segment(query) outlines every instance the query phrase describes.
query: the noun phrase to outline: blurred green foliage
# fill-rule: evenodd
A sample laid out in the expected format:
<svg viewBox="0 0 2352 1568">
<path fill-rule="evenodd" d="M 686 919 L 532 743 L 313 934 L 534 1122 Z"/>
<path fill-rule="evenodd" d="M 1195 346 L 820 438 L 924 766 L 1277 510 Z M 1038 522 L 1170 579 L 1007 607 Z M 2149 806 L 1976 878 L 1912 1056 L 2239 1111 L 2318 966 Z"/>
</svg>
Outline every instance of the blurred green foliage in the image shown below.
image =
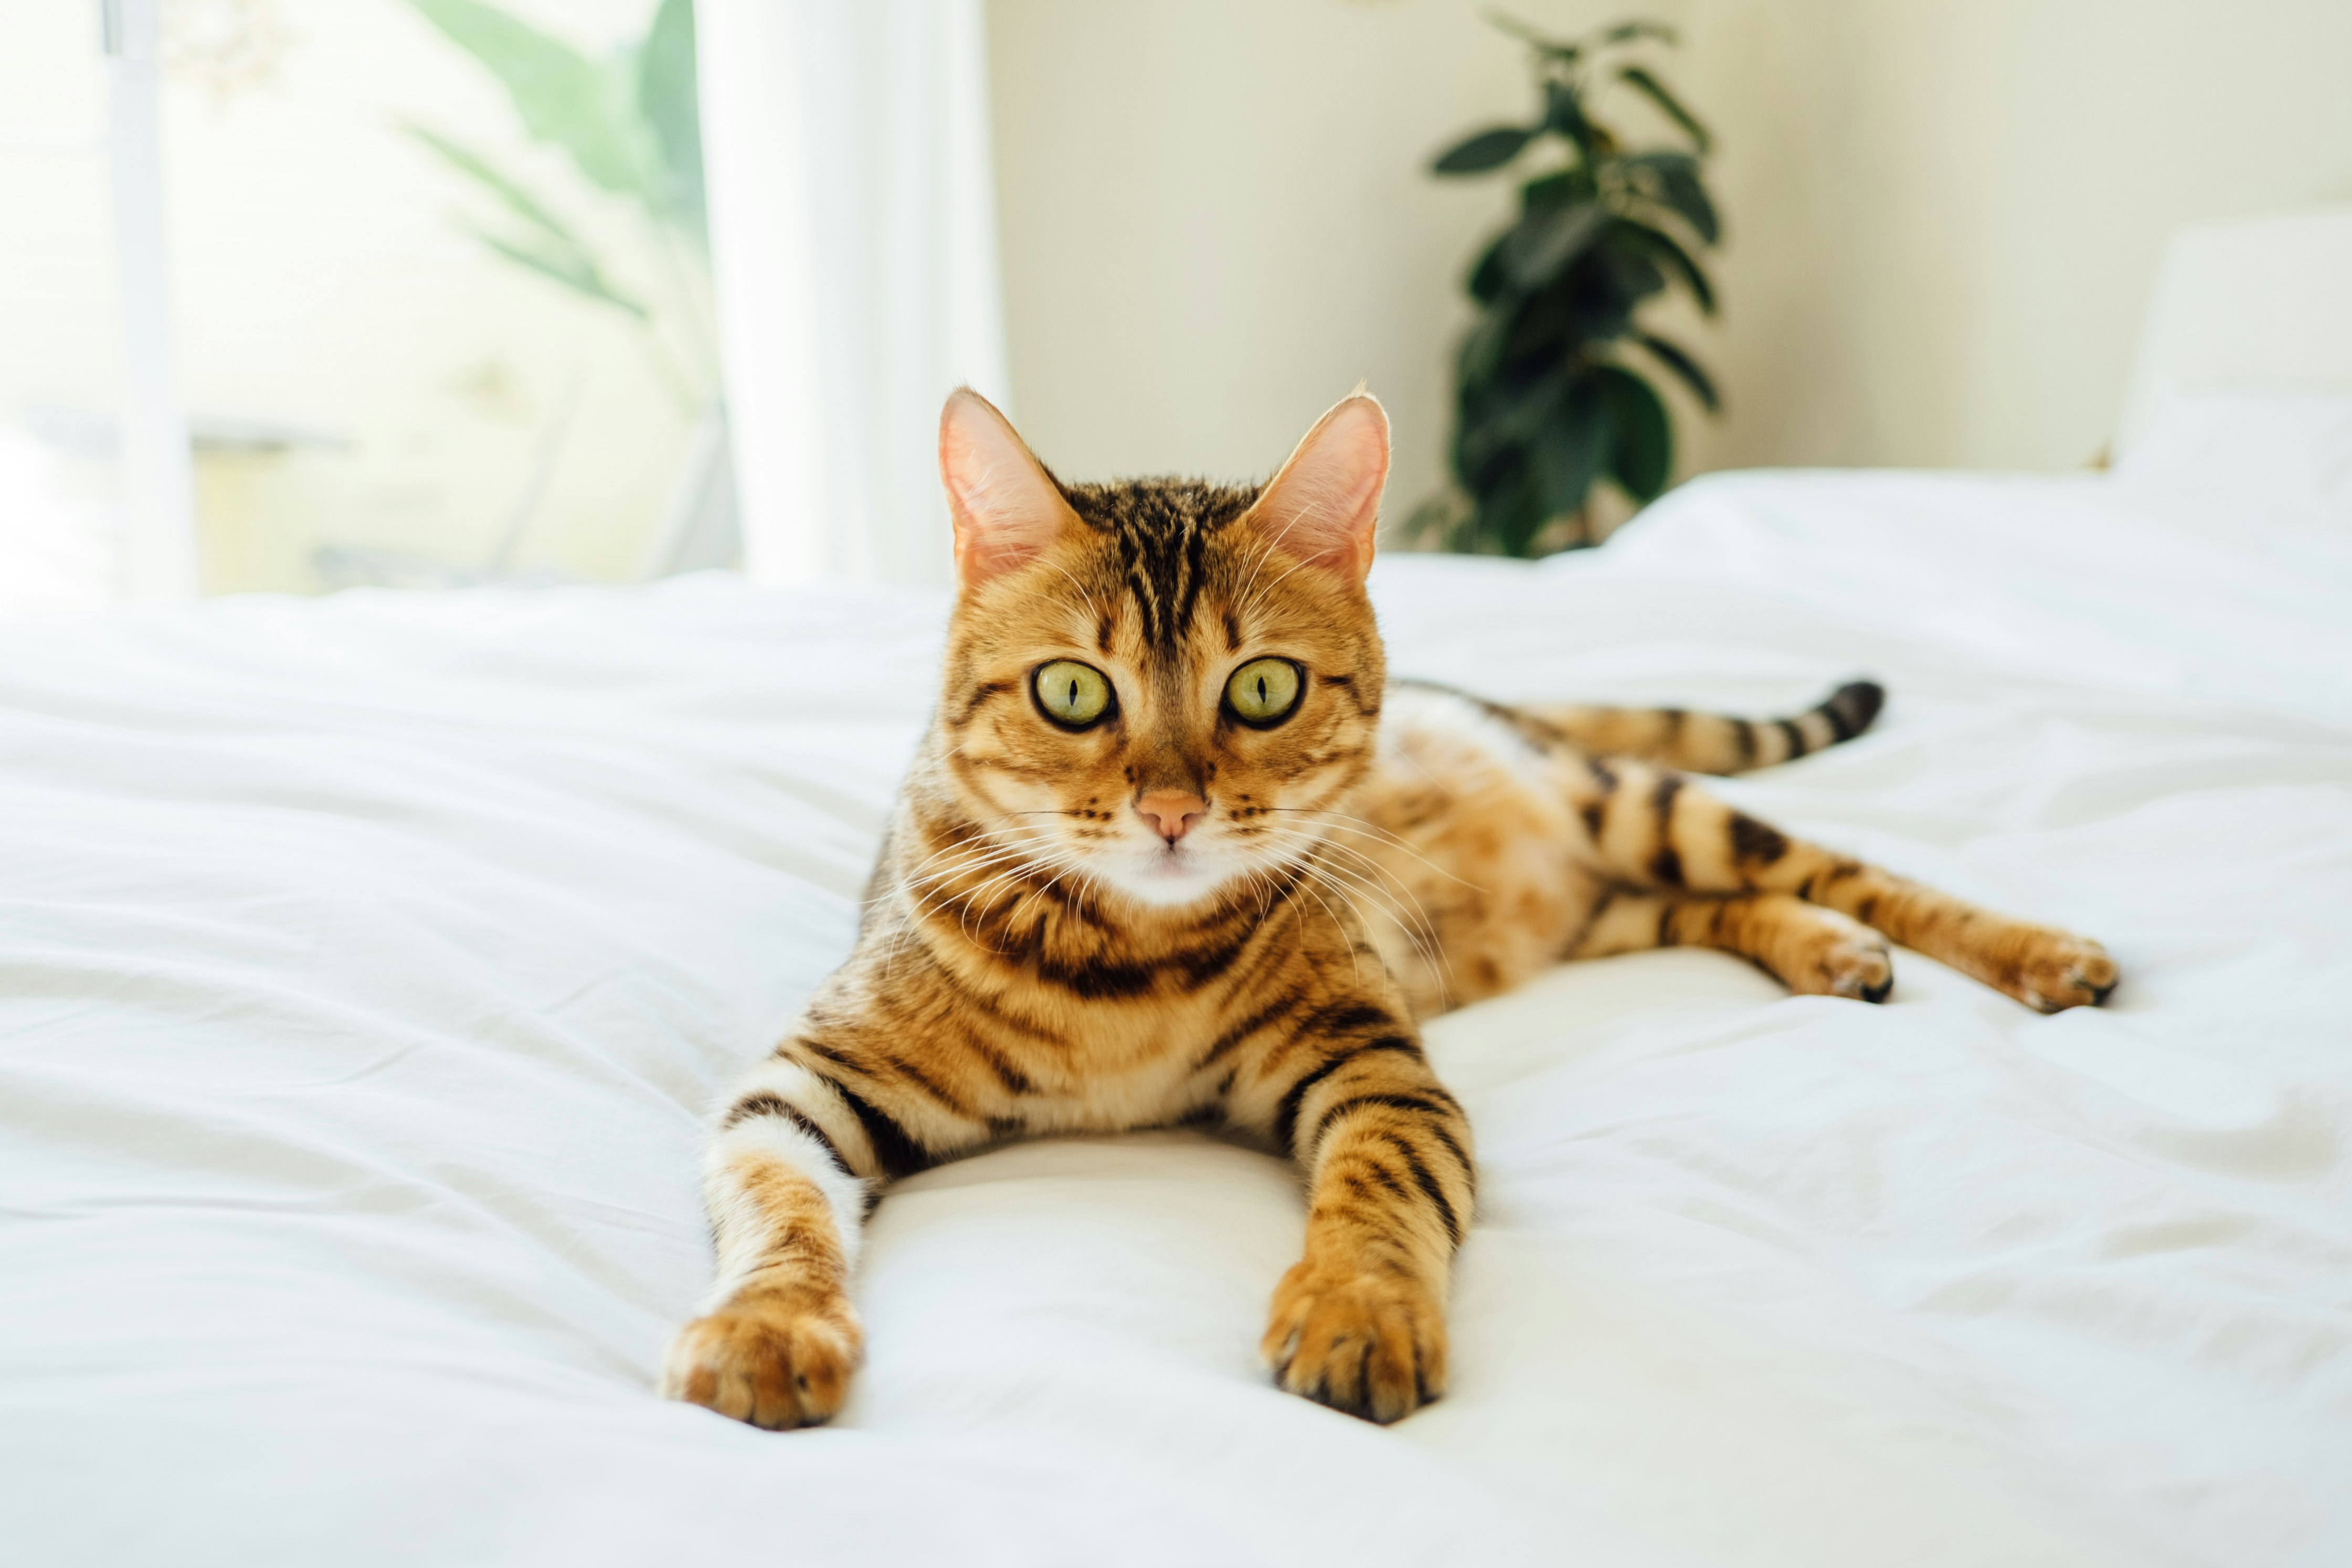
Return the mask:
<svg viewBox="0 0 2352 1568">
<path fill-rule="evenodd" d="M 598 59 L 480 0 L 408 0 L 413 9 L 500 81 L 530 138 L 561 149 L 590 186 L 626 203 L 641 216 L 654 277 L 645 286 L 625 286 L 607 258 L 548 201 L 479 151 L 424 125 L 408 124 L 408 132 L 492 203 L 497 226 L 466 217 L 462 226 L 494 254 L 588 299 L 625 312 L 656 333 L 683 341 L 656 354 L 680 399 L 692 407 L 710 395 L 716 381 L 708 314 L 708 243 L 692 0 L 661 0 L 645 37 Z"/>
</svg>

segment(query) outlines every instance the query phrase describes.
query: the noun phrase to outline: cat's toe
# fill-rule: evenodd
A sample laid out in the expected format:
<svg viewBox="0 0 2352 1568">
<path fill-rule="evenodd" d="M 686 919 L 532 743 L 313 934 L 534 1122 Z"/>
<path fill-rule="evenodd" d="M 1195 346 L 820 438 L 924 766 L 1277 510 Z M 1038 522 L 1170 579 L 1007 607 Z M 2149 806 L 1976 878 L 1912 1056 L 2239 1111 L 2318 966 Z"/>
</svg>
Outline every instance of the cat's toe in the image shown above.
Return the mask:
<svg viewBox="0 0 2352 1568">
<path fill-rule="evenodd" d="M 757 1426 L 780 1429 L 823 1424 L 839 1411 L 862 1351 L 862 1334 L 846 1300 L 796 1291 L 741 1297 L 680 1329 L 669 1348 L 660 1383 L 663 1396 L 696 1404 Z"/>
<path fill-rule="evenodd" d="M 1445 1344 L 1442 1308 L 1429 1290 L 1415 1279 L 1381 1271 L 1332 1269 L 1304 1263 L 1295 1266 L 1277 1290 L 1263 1351 L 1280 1388 L 1382 1425 L 1401 1418 L 1444 1392 Z"/>
</svg>

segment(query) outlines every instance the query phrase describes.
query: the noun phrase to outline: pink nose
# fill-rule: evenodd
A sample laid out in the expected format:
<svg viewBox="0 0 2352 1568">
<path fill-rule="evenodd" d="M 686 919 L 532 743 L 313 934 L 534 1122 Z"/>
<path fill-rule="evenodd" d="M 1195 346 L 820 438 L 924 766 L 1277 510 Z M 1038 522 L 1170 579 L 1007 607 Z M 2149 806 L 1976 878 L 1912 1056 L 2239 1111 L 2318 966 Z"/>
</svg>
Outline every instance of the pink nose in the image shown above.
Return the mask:
<svg viewBox="0 0 2352 1568">
<path fill-rule="evenodd" d="M 1207 808 L 1205 801 L 1192 793 L 1168 790 L 1155 790 L 1144 794 L 1136 804 L 1136 809 L 1161 837 L 1172 846 L 1204 817 Z"/>
</svg>

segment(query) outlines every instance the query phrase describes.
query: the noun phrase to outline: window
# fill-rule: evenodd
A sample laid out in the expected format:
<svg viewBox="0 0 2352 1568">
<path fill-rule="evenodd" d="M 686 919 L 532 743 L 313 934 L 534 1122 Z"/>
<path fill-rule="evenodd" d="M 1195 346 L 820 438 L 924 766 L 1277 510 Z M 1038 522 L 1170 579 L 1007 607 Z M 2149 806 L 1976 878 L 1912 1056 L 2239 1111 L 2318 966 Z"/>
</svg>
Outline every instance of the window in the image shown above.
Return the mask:
<svg viewBox="0 0 2352 1568">
<path fill-rule="evenodd" d="M 160 0 L 161 186 L 175 379 L 192 441 L 199 580 L 205 592 L 635 578 L 730 560 L 733 551 L 701 195 L 691 0 Z M 65 500 L 132 500 L 123 436 L 136 427 L 119 366 L 137 342 L 116 287 L 104 64 L 96 16 L 45 5 L 13 8 L 0 60 L 0 174 L 25 243 L 0 253 L 0 296 L 20 302 L 0 322 L 0 485 L 15 459 Z"/>
</svg>

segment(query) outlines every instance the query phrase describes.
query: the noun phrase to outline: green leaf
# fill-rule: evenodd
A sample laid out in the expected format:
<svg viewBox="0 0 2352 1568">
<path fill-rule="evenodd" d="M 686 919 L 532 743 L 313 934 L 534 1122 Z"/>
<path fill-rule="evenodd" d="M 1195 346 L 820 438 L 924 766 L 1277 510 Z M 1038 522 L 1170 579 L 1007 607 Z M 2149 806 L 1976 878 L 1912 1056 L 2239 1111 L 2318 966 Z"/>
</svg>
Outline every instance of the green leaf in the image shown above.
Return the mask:
<svg viewBox="0 0 2352 1568">
<path fill-rule="evenodd" d="M 602 189 L 658 202 L 650 135 L 638 113 L 636 78 L 625 62 L 594 63 L 567 45 L 478 0 L 409 0 L 419 14 L 500 79 L 530 135 L 564 149 L 588 179 Z"/>
<path fill-rule="evenodd" d="M 637 100 L 659 156 L 659 214 L 698 240 L 706 234 L 706 199 L 699 126 L 694 0 L 663 0 L 639 55 Z"/>
<path fill-rule="evenodd" d="M 1561 43 L 1538 33 L 1530 26 L 1499 12 L 1490 11 L 1486 17 L 1489 25 L 1529 46 L 1540 56 L 1564 64 L 1572 63 L 1582 55 L 1582 45 Z"/>
<path fill-rule="evenodd" d="M 610 286 L 590 255 L 577 248 L 511 240 L 467 224 L 467 231 L 487 247 L 518 265 L 542 275 L 599 302 L 612 305 L 642 321 L 649 319 L 650 313 L 643 304 Z"/>
<path fill-rule="evenodd" d="M 1491 303 L 1500 295 L 1507 282 L 1502 258 L 1502 247 L 1509 230 L 1489 244 L 1474 266 L 1465 281 L 1465 289 L 1474 300 L 1483 305 Z"/>
<path fill-rule="evenodd" d="M 1621 340 L 1631 329 L 1633 311 L 1639 302 L 1610 289 L 1596 289 L 1576 301 L 1575 338 L 1581 346 L 1595 346 Z"/>
<path fill-rule="evenodd" d="M 1529 442 L 1528 472 L 1541 499 L 1539 526 L 1559 516 L 1581 511 L 1612 447 L 1614 413 L 1596 376 L 1583 375 L 1569 387 L 1556 412 Z"/>
<path fill-rule="evenodd" d="M 1647 70 L 1638 66 L 1628 66 L 1619 71 L 1620 79 L 1641 91 L 1689 135 L 1700 153 L 1711 150 L 1712 138 L 1705 127 L 1667 88 Z"/>
<path fill-rule="evenodd" d="M 1539 176 L 1526 183 L 1521 188 L 1522 210 L 1544 205 L 1564 205 L 1592 199 L 1598 191 L 1591 170 L 1586 164 L 1580 163 L 1572 167 Z"/>
<path fill-rule="evenodd" d="M 1512 280 L 1521 288 L 1532 289 L 1549 283 L 1592 242 L 1610 222 L 1611 213 L 1597 202 L 1567 206 L 1545 206 L 1529 213 L 1506 236 L 1502 243 L 1502 261 Z"/>
<path fill-rule="evenodd" d="M 425 127 L 411 123 L 404 129 L 444 160 L 496 195 L 509 209 L 530 224 L 575 247 L 585 248 L 567 226 L 511 178 L 499 172 L 482 156 Z"/>
<path fill-rule="evenodd" d="M 1670 164 L 1660 171 L 1664 203 L 1683 218 L 1706 245 L 1712 246 L 1719 242 L 1720 229 L 1717 214 L 1697 174 L 1692 169 Z"/>
<path fill-rule="evenodd" d="M 1554 515 L 1539 479 L 1530 472 L 1524 478 L 1505 519 L 1503 531 L 1497 541 L 1506 553 L 1524 559 L 1537 555 L 1537 540 Z"/>
<path fill-rule="evenodd" d="M 1482 173 L 1500 166 L 1517 155 L 1535 133 L 1533 130 L 1515 127 L 1495 127 L 1473 135 L 1441 155 L 1432 165 L 1432 172 L 1442 176 Z"/>
<path fill-rule="evenodd" d="M 1484 314 L 1464 341 L 1457 365 L 1458 381 L 1466 388 L 1488 381 L 1501 363 L 1508 341 L 1512 312 L 1498 309 Z"/>
<path fill-rule="evenodd" d="M 1594 139 L 1593 127 L 1583 110 L 1580 95 L 1572 82 L 1549 79 L 1544 84 L 1547 105 L 1542 126 L 1567 137 L 1583 150 L 1589 150 Z"/>
<path fill-rule="evenodd" d="M 1501 554 L 1524 557 L 1532 553 L 1532 542 L 1548 518 L 1540 490 L 1522 466 L 1514 468 L 1507 478 L 1492 486 L 1481 500 L 1475 522 L 1478 542 Z"/>
<path fill-rule="evenodd" d="M 1612 222 L 1597 250 L 1599 268 L 1616 301 L 1629 310 L 1643 300 L 1665 289 L 1667 280 L 1640 232 L 1642 226 L 1619 218 Z"/>
<path fill-rule="evenodd" d="M 1660 152 L 1629 155 L 1612 161 L 1612 166 L 1625 173 L 1632 184 L 1645 197 L 1679 216 L 1707 246 L 1715 245 L 1720 237 L 1717 214 L 1705 189 L 1696 158 L 1689 153 Z"/>
<path fill-rule="evenodd" d="M 1602 34 L 1601 41 L 1606 44 L 1622 43 L 1643 37 L 1648 37 L 1672 45 L 1679 43 L 1678 36 L 1674 29 L 1664 24 L 1647 20 L 1633 20 L 1614 26 Z"/>
<path fill-rule="evenodd" d="M 1619 366 L 1601 366 L 1595 374 L 1610 412 L 1614 437 L 1607 463 L 1612 476 L 1637 501 L 1647 502 L 1662 493 L 1672 473 L 1673 445 L 1670 417 L 1657 393 L 1642 378 Z"/>
<path fill-rule="evenodd" d="M 590 247 L 530 193 L 476 153 L 422 126 L 405 127 L 419 142 L 499 197 L 507 208 L 537 232 L 523 239 L 506 239 L 468 222 L 460 226 L 498 254 L 600 301 L 612 304 L 645 320 L 650 314 L 645 306 L 611 286 Z"/>
<path fill-rule="evenodd" d="M 1711 315 L 1717 310 L 1716 297 L 1707 277 L 1687 252 L 1671 237 L 1654 226 L 1621 217 L 1616 228 L 1631 241 L 1638 243 L 1685 283 L 1704 313 Z"/>
<path fill-rule="evenodd" d="M 1582 333 L 1575 297 L 1567 289 L 1553 287 L 1522 299 L 1510 310 L 1503 359 L 1508 365 L 1534 360 L 1555 362 Z"/>
<path fill-rule="evenodd" d="M 1708 411 L 1715 412 L 1720 409 L 1719 395 L 1711 379 L 1687 353 L 1669 340 L 1645 332 L 1637 335 L 1643 347 L 1685 383 Z"/>
<path fill-rule="evenodd" d="M 1657 173 L 1676 167 L 1694 172 L 1698 168 L 1698 160 L 1694 153 L 1676 151 L 1653 151 L 1624 155 L 1612 161 L 1617 166 L 1643 172 Z"/>
<path fill-rule="evenodd" d="M 1567 380 L 1564 371 L 1555 370 L 1513 386 L 1492 383 L 1465 388 L 1455 452 L 1457 468 L 1475 489 L 1486 488 L 1499 467 L 1513 463 L 1517 450 L 1525 446 L 1551 416 Z"/>
</svg>

